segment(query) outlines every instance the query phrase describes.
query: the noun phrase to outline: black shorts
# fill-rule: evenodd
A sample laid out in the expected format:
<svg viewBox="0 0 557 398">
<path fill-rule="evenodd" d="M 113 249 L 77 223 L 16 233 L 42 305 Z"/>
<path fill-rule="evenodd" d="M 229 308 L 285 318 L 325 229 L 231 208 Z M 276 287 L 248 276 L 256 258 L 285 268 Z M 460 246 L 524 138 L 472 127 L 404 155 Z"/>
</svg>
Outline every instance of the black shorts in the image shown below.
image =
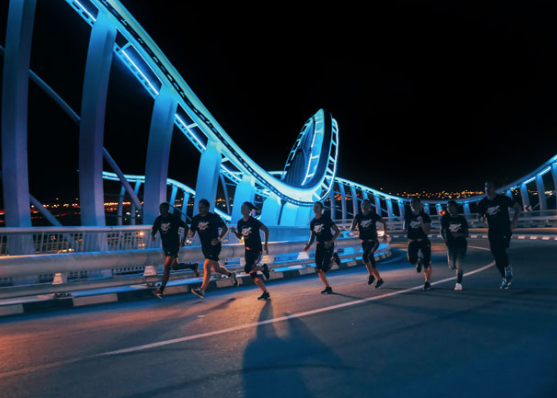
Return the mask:
<svg viewBox="0 0 557 398">
<path fill-rule="evenodd" d="M 417 240 L 413 240 L 409 241 L 408 246 L 408 259 L 411 264 L 415 265 L 418 260 L 418 252 L 421 251 L 423 258 L 422 262 L 425 269 L 431 266 L 431 244 L 429 239 L 424 239 L 419 241 Z"/>
<path fill-rule="evenodd" d="M 371 262 L 372 266 L 375 266 L 375 262 L 374 255 L 375 252 L 379 246 L 379 243 L 377 239 L 373 239 L 375 240 L 362 240 L 361 244 L 362 244 L 363 253 L 362 258 L 363 262 L 366 263 Z"/>
<path fill-rule="evenodd" d="M 163 250 L 164 252 L 166 257 L 177 257 L 180 249 L 179 244 L 169 243 L 165 244 L 163 241 Z"/>
<path fill-rule="evenodd" d="M 245 263 L 244 272 L 247 274 L 251 273 L 256 265 L 258 264 L 262 256 L 262 251 L 258 250 L 245 250 Z"/>
<path fill-rule="evenodd" d="M 214 261 L 219 261 L 219 257 L 222 247 L 221 243 L 214 245 L 214 246 L 210 244 L 202 246 L 202 252 L 205 258 Z"/>
<path fill-rule="evenodd" d="M 327 273 L 330 269 L 332 264 L 335 248 L 333 244 L 330 248 L 325 248 L 324 244 L 318 243 L 316 247 L 315 254 L 315 262 L 317 270 L 322 270 Z"/>
</svg>

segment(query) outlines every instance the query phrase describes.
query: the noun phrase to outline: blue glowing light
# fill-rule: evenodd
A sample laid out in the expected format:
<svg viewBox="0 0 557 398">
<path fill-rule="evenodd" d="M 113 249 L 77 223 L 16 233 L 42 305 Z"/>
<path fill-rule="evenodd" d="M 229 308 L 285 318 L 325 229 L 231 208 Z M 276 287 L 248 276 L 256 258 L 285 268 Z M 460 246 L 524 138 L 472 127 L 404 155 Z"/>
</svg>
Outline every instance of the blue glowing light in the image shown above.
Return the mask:
<svg viewBox="0 0 557 398">
<path fill-rule="evenodd" d="M 544 175 L 551 170 L 551 166 L 549 167 L 548 167 L 539 173 L 539 176 L 543 176 Z"/>
<path fill-rule="evenodd" d="M 96 20 L 93 16 L 79 1 L 75 0 L 74 0 L 74 4 L 75 2 L 91 19 L 96 22 Z"/>
<path fill-rule="evenodd" d="M 206 149 L 206 147 L 195 134 L 191 131 L 189 127 L 181 118 L 178 114 L 175 114 L 176 119 L 177 119 L 182 125 L 204 150 Z"/>
<path fill-rule="evenodd" d="M 124 55 L 135 68 L 138 72 L 148 84 L 154 92 L 155 92 L 157 96 L 159 93 L 150 81 L 142 71 L 136 64 L 128 55 L 125 51 L 126 50 L 122 50 L 122 52 Z"/>
<path fill-rule="evenodd" d="M 524 185 L 527 185 L 528 184 L 536 179 L 535 175 L 534 177 L 531 178 L 523 182 Z"/>
</svg>

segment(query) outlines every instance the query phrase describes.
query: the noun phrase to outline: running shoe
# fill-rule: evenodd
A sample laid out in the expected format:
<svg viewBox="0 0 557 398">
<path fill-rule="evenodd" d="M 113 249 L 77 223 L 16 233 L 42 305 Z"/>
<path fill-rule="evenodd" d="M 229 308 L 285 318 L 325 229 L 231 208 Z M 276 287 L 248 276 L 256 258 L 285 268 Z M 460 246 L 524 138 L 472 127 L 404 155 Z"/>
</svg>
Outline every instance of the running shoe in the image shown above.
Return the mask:
<svg viewBox="0 0 557 398">
<path fill-rule="evenodd" d="M 192 288 L 191 291 L 191 293 L 199 297 L 200 298 L 204 298 L 204 292 L 199 288 Z"/>
<path fill-rule="evenodd" d="M 270 271 L 268 265 L 269 264 L 264 263 L 263 266 L 263 275 L 265 276 L 266 280 L 269 280 L 270 278 Z"/>
<path fill-rule="evenodd" d="M 334 256 L 334 262 L 339 266 L 341 266 L 341 260 L 337 252 L 335 252 L 333 256 Z"/>
<path fill-rule="evenodd" d="M 509 266 L 505 268 L 505 278 L 504 278 L 509 286 L 511 285 L 511 282 L 513 278 L 512 268 L 513 267 Z"/>
<path fill-rule="evenodd" d="M 454 289 L 456 291 L 461 291 L 463 289 L 462 284 L 458 283 L 456 283 Z"/>
<path fill-rule="evenodd" d="M 238 287 L 239 286 L 239 282 L 236 275 L 236 272 L 230 272 L 229 277 L 230 278 L 232 278 L 232 284 L 234 287 Z"/>
<path fill-rule="evenodd" d="M 330 287 L 326 287 L 325 290 L 322 291 L 321 294 L 332 294 L 333 292 L 332 288 L 329 286 Z"/>
<path fill-rule="evenodd" d="M 381 287 L 384 283 L 383 279 L 382 278 L 378 280 L 375 286 L 376 289 Z"/>
<path fill-rule="evenodd" d="M 374 275 L 369 275 L 368 280 L 368 285 L 371 285 L 375 280 L 375 279 Z"/>
<path fill-rule="evenodd" d="M 425 282 L 423 289 L 424 290 L 430 290 L 431 288 L 431 284 L 429 282 Z"/>
<path fill-rule="evenodd" d="M 503 278 L 500 288 L 500 289 L 505 290 L 509 289 L 510 285 L 510 283 L 504 278 Z"/>
<path fill-rule="evenodd" d="M 258 298 L 259 301 L 269 300 L 270 298 L 270 294 L 268 292 L 265 292 L 259 297 Z"/>
<path fill-rule="evenodd" d="M 151 291 L 157 298 L 162 299 L 163 297 L 163 295 L 160 289 L 156 289 L 158 290 L 151 290 Z"/>
<path fill-rule="evenodd" d="M 421 259 L 418 259 L 418 260 L 416 264 L 416 272 L 419 273 L 421 272 L 422 268 L 422 264 Z"/>
</svg>

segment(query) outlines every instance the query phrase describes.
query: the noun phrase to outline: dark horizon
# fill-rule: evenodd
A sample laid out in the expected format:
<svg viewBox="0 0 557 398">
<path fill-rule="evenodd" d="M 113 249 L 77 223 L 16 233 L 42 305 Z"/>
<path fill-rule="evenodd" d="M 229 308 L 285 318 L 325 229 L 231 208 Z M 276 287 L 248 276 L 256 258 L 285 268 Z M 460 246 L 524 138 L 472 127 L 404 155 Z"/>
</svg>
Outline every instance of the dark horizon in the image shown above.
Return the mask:
<svg viewBox="0 0 557 398">
<path fill-rule="evenodd" d="M 524 176 L 557 153 L 555 110 L 557 106 L 557 56 L 557 33 L 552 25 L 557 18 L 557 4 L 535 0 L 526 6 L 518 1 L 472 2 L 460 5 L 441 2 L 405 1 L 374 5 L 348 1 L 333 9 L 306 3 L 290 7 L 286 3 L 254 19 L 251 7 L 235 4 L 214 5 L 124 0 L 124 4 L 159 46 L 207 108 L 244 151 L 267 170 L 281 170 L 303 123 L 320 108 L 331 111 L 340 126 L 339 176 L 386 192 L 458 190 L 482 190 L 485 177 L 491 177 L 503 185 Z M 77 127 L 31 82 L 29 118 L 29 161 L 31 194 L 44 201 L 54 197 L 77 197 Z M 37 4 L 31 68 L 50 85 L 78 112 L 89 28 L 64 1 Z M 126 174 L 143 174 L 152 100 L 116 59 L 110 81 L 105 139 L 105 146 Z M 168 176 L 195 188 L 198 153 L 175 128 Z M 0 41 L 4 44 L 7 4 L 0 7 Z"/>
</svg>

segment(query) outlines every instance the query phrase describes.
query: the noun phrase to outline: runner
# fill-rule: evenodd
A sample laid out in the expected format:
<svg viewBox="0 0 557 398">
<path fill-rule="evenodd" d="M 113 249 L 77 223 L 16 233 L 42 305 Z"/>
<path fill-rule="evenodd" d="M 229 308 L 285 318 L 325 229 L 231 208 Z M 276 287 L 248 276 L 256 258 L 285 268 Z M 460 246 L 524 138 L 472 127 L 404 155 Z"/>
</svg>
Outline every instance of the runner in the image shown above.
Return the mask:
<svg viewBox="0 0 557 398">
<path fill-rule="evenodd" d="M 214 213 L 209 213 L 210 205 L 207 199 L 200 199 L 198 206 L 199 213 L 193 218 L 190 230 L 192 239 L 198 232 L 201 243 L 202 251 L 205 258 L 203 282 L 200 288 L 191 289 L 191 292 L 201 298 L 205 296 L 205 291 L 209 285 L 211 277 L 211 270 L 233 278 L 233 285 L 237 287 L 239 285 L 235 273 L 229 271 L 224 267 L 219 264 L 219 255 L 222 247 L 221 243 L 222 239 L 228 231 L 228 228 L 220 216 Z"/>
<path fill-rule="evenodd" d="M 184 269 L 192 269 L 196 276 L 199 276 L 198 264 L 190 264 L 178 263 L 178 255 L 180 248 L 184 246 L 188 230 L 187 225 L 178 217 L 169 213 L 170 205 L 166 202 L 162 202 L 159 207 L 160 215 L 156 218 L 152 228 L 152 240 L 155 241 L 157 232 L 160 234 L 163 248 L 166 258 L 165 258 L 163 278 L 160 287 L 156 290 L 152 291 L 155 296 L 162 298 L 166 286 L 169 278 L 171 268 L 175 270 Z M 184 229 L 183 237 L 180 242 L 179 232 L 180 228 Z"/>
<path fill-rule="evenodd" d="M 257 300 L 266 300 L 270 299 L 270 295 L 263 282 L 258 276 L 257 272 L 260 270 L 268 281 L 270 276 L 268 265 L 259 266 L 257 265 L 261 259 L 263 248 L 268 255 L 268 239 L 269 231 L 267 227 L 258 220 L 252 217 L 251 214 L 255 207 L 251 202 L 244 202 L 241 208 L 241 212 L 244 217 L 237 222 L 238 231 L 233 226 L 230 231 L 240 240 L 244 239 L 245 249 L 245 265 L 244 270 L 254 281 L 257 286 L 261 289 L 263 293 Z M 264 244 L 261 243 L 260 230 L 264 232 Z"/>
<path fill-rule="evenodd" d="M 468 224 L 464 216 L 458 214 L 458 205 L 456 201 L 450 200 L 447 205 L 448 213 L 442 216 L 441 221 L 440 233 L 447 247 L 448 263 L 450 269 L 456 270 L 457 280 L 454 290 L 462 291 L 463 265 L 467 250 Z"/>
<path fill-rule="evenodd" d="M 428 238 L 431 227 L 431 218 L 423 211 L 423 207 L 420 198 L 414 197 L 411 201 L 411 211 L 406 213 L 404 227 L 407 231 L 408 243 L 408 259 L 411 264 L 416 266 L 416 270 L 419 274 L 424 267 L 424 273 L 425 281 L 423 289 L 430 290 L 431 286 L 430 282 L 432 273 L 431 264 L 431 244 Z M 418 257 L 418 251 L 421 251 L 423 258 Z"/>
<path fill-rule="evenodd" d="M 385 220 L 376 213 L 371 211 L 372 208 L 369 200 L 365 199 L 361 205 L 361 213 L 357 214 L 352 223 L 351 230 L 354 231 L 357 227 L 363 250 L 363 255 L 362 259 L 365 264 L 369 274 L 368 281 L 368 285 L 371 285 L 377 278 L 377 282 L 374 288 L 378 288 L 382 286 L 384 282 L 376 266 L 374 254 L 379 245 L 376 223 L 380 221 L 383 225 L 385 233 L 382 240 L 387 241 L 387 226 Z"/>
<path fill-rule="evenodd" d="M 335 250 L 334 242 L 340 234 L 340 230 L 337 225 L 333 222 L 329 216 L 323 214 L 324 207 L 321 202 L 315 202 L 313 209 L 315 216 L 310 224 L 311 236 L 309 241 L 303 250 L 307 252 L 315 240 L 317 240 L 315 255 L 315 261 L 317 272 L 325 287 L 321 294 L 332 294 L 333 292 L 326 277 L 326 273 L 330 270 L 334 258 Z M 330 233 L 332 228 L 334 235 Z"/>
<path fill-rule="evenodd" d="M 500 289 L 509 289 L 513 276 L 512 268 L 509 264 L 509 260 L 506 251 L 509 247 L 512 234 L 512 230 L 516 228 L 521 211 L 521 205 L 507 196 L 496 193 L 495 185 L 492 181 L 488 180 L 485 184 L 486 197 L 481 200 L 478 204 L 478 213 L 480 221 L 485 222 L 487 219 L 488 225 L 488 236 L 491 252 L 495 260 L 496 266 L 503 278 Z M 509 208 L 514 208 L 514 214 L 512 222 L 510 221 Z"/>
</svg>

